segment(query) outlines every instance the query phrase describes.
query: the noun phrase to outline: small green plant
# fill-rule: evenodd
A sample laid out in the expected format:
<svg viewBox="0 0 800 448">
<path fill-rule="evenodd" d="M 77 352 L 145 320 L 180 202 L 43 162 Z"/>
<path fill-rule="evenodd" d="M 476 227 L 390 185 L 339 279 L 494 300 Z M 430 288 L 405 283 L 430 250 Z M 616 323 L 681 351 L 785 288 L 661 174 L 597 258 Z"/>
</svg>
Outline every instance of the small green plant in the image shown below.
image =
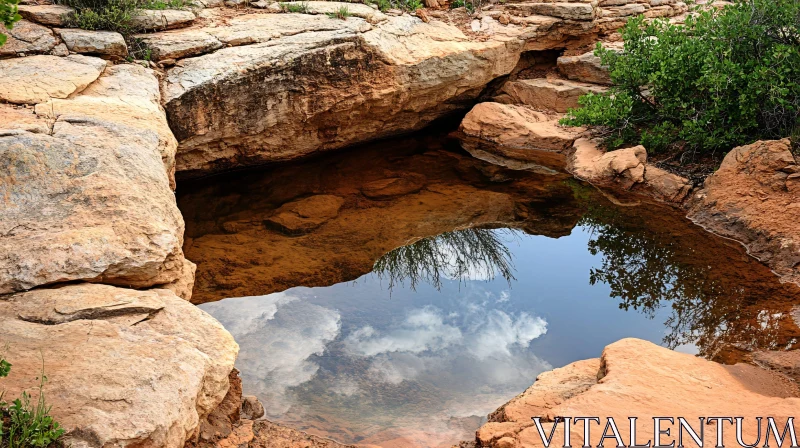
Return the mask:
<svg viewBox="0 0 800 448">
<path fill-rule="evenodd" d="M 118 32 L 127 38 L 139 31 L 134 25 L 132 19 L 138 8 L 137 0 L 61 0 L 59 2 L 75 9 L 74 15 L 67 21 L 69 26 L 90 30 L 105 30 Z"/>
<path fill-rule="evenodd" d="M 625 44 L 622 54 L 598 45 L 595 53 L 609 69 L 614 86 L 605 94 L 588 94 L 579 100 L 581 108 L 570 111 L 561 124 L 573 126 L 589 126 L 606 139 L 606 144 L 611 150 L 626 144 L 644 144 L 651 152 L 674 148 L 710 155 L 761 139 L 771 139 L 789 137 L 800 127 L 800 2 L 793 0 L 738 0 L 721 10 L 698 10 L 680 26 L 664 20 L 647 21 L 642 17 L 631 19 L 621 31 Z"/>
<path fill-rule="evenodd" d="M 338 19 L 345 20 L 352 15 L 351 14 L 347 6 L 343 6 L 336 10 L 337 11 L 331 13 L 327 13 L 328 17 L 335 19 Z"/>
<path fill-rule="evenodd" d="M 18 12 L 18 7 L 17 7 L 19 0 L 0 0 L 0 23 L 2 23 L 6 29 L 12 29 L 15 23 L 22 19 Z M 4 44 L 7 40 L 7 36 L 0 31 L 0 46 Z"/>
<path fill-rule="evenodd" d="M 189 6 L 190 2 L 183 0 L 144 0 L 139 3 L 138 7 L 141 9 L 150 10 L 180 9 Z"/>
<path fill-rule="evenodd" d="M 307 2 L 293 2 L 291 3 L 280 3 L 280 8 L 281 6 L 282 11 L 290 13 L 301 13 L 306 14 L 310 12 L 309 6 Z"/>
<path fill-rule="evenodd" d="M 3 402 L 4 392 L 0 392 L 0 446 L 7 448 L 46 448 L 55 443 L 65 432 L 50 414 L 51 408 L 46 402 L 43 390 L 47 378 L 44 374 L 44 360 L 39 378 L 38 395 L 35 402 L 30 394 L 23 392 L 21 396 L 10 403 Z M 8 377 L 12 366 L 0 355 L 0 377 Z"/>
</svg>

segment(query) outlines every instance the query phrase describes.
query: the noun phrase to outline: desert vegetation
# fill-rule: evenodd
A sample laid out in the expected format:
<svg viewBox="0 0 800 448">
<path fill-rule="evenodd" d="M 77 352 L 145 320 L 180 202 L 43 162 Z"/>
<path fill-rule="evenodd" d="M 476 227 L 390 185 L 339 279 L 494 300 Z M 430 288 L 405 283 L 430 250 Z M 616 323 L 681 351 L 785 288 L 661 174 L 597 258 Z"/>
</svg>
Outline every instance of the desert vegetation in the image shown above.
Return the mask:
<svg viewBox="0 0 800 448">
<path fill-rule="evenodd" d="M 603 136 L 610 150 L 628 144 L 642 144 L 653 152 L 675 149 L 711 154 L 763 139 L 774 139 L 797 135 L 800 129 L 800 3 L 793 0 L 740 0 L 720 10 L 698 10 L 687 18 L 684 24 L 672 24 L 666 20 L 647 21 L 642 17 L 631 19 L 621 31 L 625 44 L 623 53 L 598 45 L 596 53 L 609 68 L 614 85 L 607 93 L 586 95 L 580 99 L 581 108 L 571 110 L 561 123 L 573 126 L 589 126 Z"/>
<path fill-rule="evenodd" d="M 17 8 L 18 0 L 0 0 L 0 23 L 7 29 L 12 29 L 14 24 L 21 19 Z M 2 32 L 2 28 L 0 28 L 0 45 L 3 45 L 7 41 L 7 36 Z"/>
<path fill-rule="evenodd" d="M 23 391 L 20 397 L 8 402 L 4 401 L 4 391 L 0 391 L 0 448 L 42 448 L 55 446 L 59 438 L 63 435 L 64 431 L 50 414 L 51 407 L 46 403 L 43 391 L 47 378 L 44 374 L 44 365 L 38 378 L 39 384 L 36 398 Z M 0 378 L 7 377 L 11 372 L 12 365 L 0 354 Z"/>
</svg>

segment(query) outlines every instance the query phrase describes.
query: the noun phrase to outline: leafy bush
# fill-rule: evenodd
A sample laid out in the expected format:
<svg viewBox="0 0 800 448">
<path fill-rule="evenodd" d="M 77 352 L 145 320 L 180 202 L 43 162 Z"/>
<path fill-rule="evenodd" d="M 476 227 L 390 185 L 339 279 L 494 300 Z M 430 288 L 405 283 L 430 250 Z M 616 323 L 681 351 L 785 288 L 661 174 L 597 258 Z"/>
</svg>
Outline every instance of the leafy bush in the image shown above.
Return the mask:
<svg viewBox="0 0 800 448">
<path fill-rule="evenodd" d="M 581 109 L 571 110 L 561 124 L 593 127 L 606 137 L 606 144 L 613 149 L 624 144 L 641 143 L 654 152 L 676 145 L 700 152 L 711 153 L 762 139 L 784 138 L 800 131 L 800 3 L 795 0 L 739 0 L 719 11 L 703 11 L 687 19 L 684 25 L 673 25 L 663 19 L 647 23 L 643 17 L 630 20 L 622 31 L 626 49 L 621 54 L 598 45 L 596 53 L 609 68 L 614 87 L 606 94 L 588 94 L 580 99 Z"/>
<path fill-rule="evenodd" d="M 17 5 L 19 0 L 0 0 L 0 22 L 4 25 L 6 29 L 11 29 L 15 23 L 21 19 L 21 17 L 18 13 Z M 0 31 L 0 45 L 4 45 L 7 40 L 7 36 Z"/>
<path fill-rule="evenodd" d="M 4 392 L 0 392 L 0 447 L 7 448 L 45 448 L 51 446 L 65 433 L 60 426 L 49 414 L 52 407 L 46 404 L 43 388 L 47 380 L 43 367 L 39 378 L 38 397 L 33 404 L 31 394 L 23 392 L 21 398 L 16 399 L 11 403 L 3 403 Z M 0 356 L 0 378 L 8 376 L 10 372 L 12 365 Z"/>
<path fill-rule="evenodd" d="M 88 30 L 105 30 L 118 32 L 127 38 L 138 31 L 133 24 L 132 18 L 136 13 L 138 6 L 136 0 L 109 0 L 105 1 L 93 0 L 62 0 L 63 3 L 76 9 L 76 13 L 69 20 L 71 26 Z"/>
</svg>

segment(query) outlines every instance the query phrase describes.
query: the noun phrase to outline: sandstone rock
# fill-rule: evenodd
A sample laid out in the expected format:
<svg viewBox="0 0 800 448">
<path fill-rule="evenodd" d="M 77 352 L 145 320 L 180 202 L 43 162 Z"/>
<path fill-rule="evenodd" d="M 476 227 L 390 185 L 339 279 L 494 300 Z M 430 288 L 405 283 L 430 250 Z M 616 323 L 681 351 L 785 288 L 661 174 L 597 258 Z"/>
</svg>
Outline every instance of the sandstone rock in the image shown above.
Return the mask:
<svg viewBox="0 0 800 448">
<path fill-rule="evenodd" d="M 376 200 L 383 200 L 418 192 L 425 185 L 425 177 L 418 175 L 409 174 L 398 177 L 394 177 L 375 181 L 365 184 L 360 191 L 368 198 Z"/>
<path fill-rule="evenodd" d="M 50 53 L 51 55 L 56 56 L 65 57 L 70 55 L 68 54 L 70 54 L 68 49 L 64 43 L 60 43 L 53 48 Z"/>
<path fill-rule="evenodd" d="M 688 207 L 688 218 L 712 232 L 741 242 L 747 247 L 749 253 L 770 267 L 785 280 L 800 284 L 800 237 L 797 225 L 800 220 L 800 189 L 795 187 L 797 176 L 793 177 L 800 169 L 790 150 L 790 142 L 786 140 L 756 142 L 751 145 L 735 148 L 726 155 L 718 171 L 707 178 L 702 189 L 691 198 Z"/>
<path fill-rule="evenodd" d="M 123 37 L 120 33 L 107 31 L 92 31 L 77 29 L 58 29 L 56 30 L 70 51 L 78 53 L 91 54 L 122 58 L 128 55 L 128 51 Z"/>
<path fill-rule="evenodd" d="M 0 138 L 0 195 L 5 200 L 0 215 L 0 294 L 28 289 L 41 285 L 74 280 L 98 281 L 136 287 L 146 287 L 173 282 L 182 276 L 184 267 L 182 251 L 183 222 L 170 187 L 169 174 L 176 145 L 158 103 L 158 84 L 152 73 L 138 65 L 118 65 L 110 68 L 85 91 L 69 99 L 54 99 L 36 106 L 35 113 L 49 121 L 48 133 L 12 132 Z"/>
<path fill-rule="evenodd" d="M 81 91 L 97 79 L 106 67 L 106 61 L 97 58 L 78 55 L 63 57 L 44 55 L 39 55 L 7 60 L 0 65 L 0 101 L 21 104 L 33 104 L 47 101 L 52 98 L 65 98 L 74 93 Z"/>
<path fill-rule="evenodd" d="M 621 183 L 624 188 L 631 188 L 634 184 L 643 183 L 647 157 L 646 149 L 642 146 L 605 152 L 599 149 L 595 141 L 583 138 L 575 141 L 575 151 L 570 159 L 570 169 L 576 177 L 594 183 L 604 185 L 616 183 Z"/>
<path fill-rule="evenodd" d="M 164 290 L 139 291 L 103 285 L 80 284 L 54 289 L 40 289 L 10 296 L 0 302 L 0 339 L 9 345 L 4 355 L 14 366 L 11 375 L 2 382 L 7 395 L 14 397 L 35 386 L 34 374 L 43 368 L 48 380 L 44 389 L 53 416 L 67 432 L 64 438 L 66 445 L 95 447 L 136 445 L 145 446 L 180 447 L 198 429 L 199 420 L 210 412 L 224 397 L 228 388 L 228 375 L 232 368 L 238 349 L 230 334 L 210 316 L 198 308 Z"/>
<path fill-rule="evenodd" d="M 137 35 L 136 38 L 141 40 L 151 51 L 151 58 L 156 61 L 162 61 L 168 59 L 178 59 L 207 53 L 222 48 L 223 44 L 216 38 L 205 31 L 193 30 L 184 31 L 144 34 Z"/>
<path fill-rule="evenodd" d="M 502 91 L 511 97 L 515 103 L 527 105 L 539 110 L 548 110 L 565 114 L 570 108 L 579 108 L 578 99 L 588 93 L 601 93 L 605 91 L 603 87 L 590 84 L 564 80 L 541 79 L 535 79 L 512 81 L 504 84 Z"/>
<path fill-rule="evenodd" d="M 374 27 L 357 17 L 340 20 L 297 14 L 254 14 L 231 20 L 230 25 L 205 30 L 221 41 L 235 45 L 250 42 L 260 42 L 249 46 L 220 49 L 213 54 L 184 60 L 168 72 L 163 84 L 164 99 L 172 127 L 180 142 L 179 169 L 193 174 L 244 165 L 291 159 L 318 151 L 341 148 L 355 143 L 419 129 L 436 118 L 463 107 L 477 97 L 489 81 L 510 72 L 517 63 L 521 43 L 515 39 L 471 41 L 455 27 L 439 21 L 427 23 L 407 15 L 387 20 Z"/>
<path fill-rule="evenodd" d="M 241 408 L 242 417 L 246 419 L 253 420 L 258 419 L 264 416 L 265 410 L 263 406 L 256 396 L 249 395 L 242 397 L 242 403 Z"/>
<path fill-rule="evenodd" d="M 593 7 L 590 3 L 547 2 L 524 2 L 520 3 L 507 4 L 507 8 L 512 11 L 522 12 L 525 15 L 540 15 L 572 20 L 587 21 L 594 19 L 596 13 Z"/>
<path fill-rule="evenodd" d="M 67 6 L 59 5 L 20 5 L 18 9 L 20 14 L 24 18 L 31 21 L 45 25 L 56 26 L 64 26 L 67 17 L 74 13 L 74 9 Z"/>
<path fill-rule="evenodd" d="M 366 20 L 370 23 L 375 24 L 387 20 L 387 16 L 378 10 L 376 10 L 367 5 L 358 3 L 330 1 L 310 1 L 302 3 L 307 7 L 308 14 L 334 14 L 342 8 L 346 8 L 352 17 L 357 17 Z M 297 4 L 300 2 L 288 2 L 285 4 Z"/>
<path fill-rule="evenodd" d="M 461 124 L 460 129 L 464 134 L 516 150 L 516 156 L 507 153 L 503 155 L 525 161 L 525 150 L 540 150 L 558 152 L 564 152 L 571 147 L 576 137 L 575 133 L 558 125 L 557 120 L 523 106 L 507 105 L 496 103 L 478 103 L 465 117 Z"/>
<path fill-rule="evenodd" d="M 557 65 L 560 72 L 569 79 L 583 82 L 606 85 L 612 84 L 607 67 L 603 66 L 599 57 L 594 55 L 594 50 L 578 56 L 562 56 L 558 58 Z M 621 49 L 619 45 L 604 44 L 604 48 Z"/>
<path fill-rule="evenodd" d="M 3 29 L 3 33 L 6 34 L 8 39 L 4 45 L 0 47 L 0 56 L 8 56 L 20 54 L 40 54 L 50 52 L 56 45 L 58 41 L 54 36 L 52 31 L 48 28 L 25 20 L 21 20 L 15 24 L 12 30 Z"/>
<path fill-rule="evenodd" d="M 687 179 L 654 166 L 646 164 L 644 176 L 644 182 L 647 187 L 649 192 L 655 197 L 666 202 L 681 203 L 691 192 L 693 185 Z"/>
<path fill-rule="evenodd" d="M 635 339 L 623 339 L 606 347 L 600 360 L 584 361 L 541 375 L 534 386 L 505 406 L 507 415 L 504 423 L 487 423 L 478 433 L 478 440 L 483 447 L 498 447 L 501 440 L 508 437 L 519 447 L 542 447 L 543 443 L 536 428 L 531 423 L 531 416 L 544 417 L 542 427 L 547 435 L 554 423 L 544 423 L 557 416 L 600 416 L 603 423 L 610 417 L 627 428 L 628 417 L 637 417 L 642 424 L 637 427 L 637 440 L 654 440 L 652 417 L 683 416 L 697 430 L 699 417 L 718 415 L 743 416 L 745 420 L 743 440 L 756 440 L 755 416 L 772 415 L 782 425 L 788 417 L 793 416 L 800 405 L 797 388 L 777 374 L 747 366 L 724 366 L 691 355 L 675 352 L 648 342 Z M 582 424 L 571 425 L 571 446 L 583 444 L 597 446 L 603 430 L 591 431 L 591 440 L 584 441 Z M 724 445 L 736 444 L 736 431 L 728 424 L 724 436 Z M 550 446 L 563 446 L 563 423 L 554 434 Z M 716 431 L 705 429 L 705 444 L 716 443 Z M 782 387 L 789 392 L 777 397 L 770 393 L 773 387 Z M 672 437 L 676 438 L 677 426 L 663 422 L 672 429 Z"/>
<path fill-rule="evenodd" d="M 643 4 L 635 3 L 630 3 L 625 5 L 617 7 L 606 7 L 602 8 L 601 13 L 602 17 L 625 17 L 642 14 L 648 9 Z"/>
<path fill-rule="evenodd" d="M 274 215 L 266 220 L 265 224 L 275 228 L 286 234 L 295 235 L 306 233 L 320 226 L 329 220 L 337 216 L 341 207 L 345 201 L 342 198 L 331 195 L 318 195 L 285 204 L 277 210 Z"/>
<path fill-rule="evenodd" d="M 341 444 L 326 438 L 310 435 L 300 431 L 281 426 L 266 420 L 259 420 L 252 423 L 252 429 L 254 437 L 249 444 L 249 448 L 296 448 L 300 447 L 307 448 L 355 448 L 355 446 Z"/>
<path fill-rule="evenodd" d="M 188 26 L 196 19 L 195 14 L 190 11 L 182 10 L 168 10 L 139 10 L 137 14 L 131 18 L 133 25 L 142 30 L 164 30 Z"/>
<path fill-rule="evenodd" d="M 45 134 L 50 132 L 50 123 L 44 118 L 36 115 L 33 108 L 28 108 L 6 104 L 0 104 L 0 137 L 29 132 L 37 134 Z"/>
</svg>

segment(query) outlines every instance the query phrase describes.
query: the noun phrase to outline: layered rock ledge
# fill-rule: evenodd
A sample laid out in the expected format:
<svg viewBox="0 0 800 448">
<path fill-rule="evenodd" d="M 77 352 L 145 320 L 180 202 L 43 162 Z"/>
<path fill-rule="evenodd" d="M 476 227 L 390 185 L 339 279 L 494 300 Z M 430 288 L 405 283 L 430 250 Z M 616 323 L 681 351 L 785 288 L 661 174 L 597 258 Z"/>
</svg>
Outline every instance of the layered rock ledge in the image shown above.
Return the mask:
<svg viewBox="0 0 800 448">
<path fill-rule="evenodd" d="M 757 440 L 755 417 L 772 416 L 781 428 L 800 408 L 800 388 L 783 375 L 748 365 L 725 366 L 691 355 L 679 353 L 638 339 L 623 339 L 606 347 L 600 358 L 581 361 L 541 374 L 534 385 L 490 415 L 488 423 L 478 430 L 473 446 L 506 448 L 519 447 L 540 447 L 544 445 L 531 417 L 541 417 L 545 434 L 549 434 L 556 416 L 602 416 L 601 426 L 593 424 L 590 441 L 585 441 L 582 423 L 571 425 L 570 438 L 571 446 L 598 445 L 607 418 L 612 417 L 623 432 L 624 441 L 628 441 L 628 417 L 638 417 L 637 440 L 654 440 L 652 417 L 684 417 L 698 431 L 698 417 L 723 416 L 742 416 L 745 420 L 743 440 Z M 724 445 L 736 444 L 736 432 L 733 426 L 726 424 L 724 434 Z M 716 432 L 710 425 L 704 432 L 706 446 L 717 443 Z M 554 433 L 553 446 L 562 446 L 564 442 L 563 422 Z M 664 429 L 672 427 L 672 437 L 661 436 L 666 443 L 677 437 L 677 424 L 664 423 Z M 685 445 L 696 446 L 688 436 L 684 438 Z"/>
</svg>

